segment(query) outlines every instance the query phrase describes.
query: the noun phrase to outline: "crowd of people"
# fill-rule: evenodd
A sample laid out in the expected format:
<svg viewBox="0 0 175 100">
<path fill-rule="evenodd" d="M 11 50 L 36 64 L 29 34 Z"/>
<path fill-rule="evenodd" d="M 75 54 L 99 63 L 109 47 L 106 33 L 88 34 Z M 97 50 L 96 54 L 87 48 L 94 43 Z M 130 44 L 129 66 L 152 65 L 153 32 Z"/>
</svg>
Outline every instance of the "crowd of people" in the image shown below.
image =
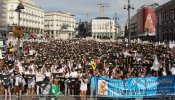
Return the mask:
<svg viewBox="0 0 175 100">
<path fill-rule="evenodd" d="M 114 79 L 123 80 L 128 78 L 139 77 L 143 77 L 162 76 L 171 75 L 175 74 L 175 70 L 174 65 L 175 61 L 175 50 L 168 47 L 164 45 L 158 45 L 158 46 L 153 43 L 142 44 L 136 43 L 131 43 L 129 46 L 127 43 L 107 42 L 99 42 L 92 40 L 86 40 L 79 39 L 75 40 L 55 40 L 47 42 L 23 42 L 20 55 L 17 55 L 17 52 L 15 50 L 11 50 L 13 46 L 9 44 L 9 47 L 0 62 L 0 73 L 1 77 L 0 84 L 0 90 L 5 96 L 5 100 L 9 97 L 8 95 L 15 95 L 18 97 L 25 94 L 33 97 L 35 95 L 50 95 L 54 98 L 63 92 L 63 95 L 81 95 L 81 100 L 86 100 L 86 95 L 90 95 L 91 99 L 95 95 L 96 81 L 95 77 L 106 77 Z M 155 70 L 152 68 L 155 57 L 156 54 L 160 64 L 159 69 Z M 91 64 L 94 63 L 94 65 Z"/>
</svg>

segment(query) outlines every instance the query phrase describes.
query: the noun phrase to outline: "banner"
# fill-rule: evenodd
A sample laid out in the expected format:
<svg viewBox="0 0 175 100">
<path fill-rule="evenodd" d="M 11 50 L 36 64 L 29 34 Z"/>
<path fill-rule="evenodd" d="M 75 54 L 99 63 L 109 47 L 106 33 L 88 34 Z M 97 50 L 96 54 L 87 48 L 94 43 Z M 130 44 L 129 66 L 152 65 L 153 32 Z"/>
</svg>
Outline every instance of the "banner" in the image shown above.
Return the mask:
<svg viewBox="0 0 175 100">
<path fill-rule="evenodd" d="M 119 80 L 107 78 L 102 77 L 98 77 L 97 80 L 96 92 L 97 96 L 101 96 L 117 98 L 142 98 L 157 97 L 171 95 L 175 94 L 175 76 L 161 76 L 163 77 L 158 77 L 140 78 L 130 78 L 126 80 Z"/>
</svg>

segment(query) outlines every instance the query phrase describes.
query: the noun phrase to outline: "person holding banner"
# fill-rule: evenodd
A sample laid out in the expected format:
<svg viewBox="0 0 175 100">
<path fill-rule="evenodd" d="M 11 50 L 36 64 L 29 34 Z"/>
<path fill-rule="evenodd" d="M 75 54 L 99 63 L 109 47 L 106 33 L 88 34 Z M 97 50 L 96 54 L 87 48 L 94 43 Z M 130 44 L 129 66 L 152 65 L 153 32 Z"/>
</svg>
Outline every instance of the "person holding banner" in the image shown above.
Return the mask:
<svg viewBox="0 0 175 100">
<path fill-rule="evenodd" d="M 94 71 L 96 70 L 92 71 L 92 73 L 90 77 L 90 98 L 92 99 L 95 93 L 96 85 L 96 71 Z"/>
</svg>

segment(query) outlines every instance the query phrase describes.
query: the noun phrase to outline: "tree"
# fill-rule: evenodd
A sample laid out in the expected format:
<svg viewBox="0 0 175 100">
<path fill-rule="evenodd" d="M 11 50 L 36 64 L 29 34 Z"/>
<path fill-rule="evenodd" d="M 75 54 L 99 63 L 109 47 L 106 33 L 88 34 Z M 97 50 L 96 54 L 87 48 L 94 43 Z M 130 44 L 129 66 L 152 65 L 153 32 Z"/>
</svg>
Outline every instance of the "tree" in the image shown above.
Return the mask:
<svg viewBox="0 0 175 100">
<path fill-rule="evenodd" d="M 61 30 L 68 29 L 68 24 L 64 24 L 61 26 Z"/>
<path fill-rule="evenodd" d="M 14 26 L 12 32 L 13 30 L 13 34 L 15 38 L 18 38 L 17 45 L 17 57 L 20 57 L 21 53 L 20 46 L 20 39 L 23 38 L 24 34 L 24 30 L 23 27 L 19 26 Z"/>
<path fill-rule="evenodd" d="M 92 36 L 91 35 L 88 30 L 88 23 L 86 22 L 81 22 L 78 27 L 78 37 L 83 37 L 84 38 L 88 36 Z"/>
<path fill-rule="evenodd" d="M 19 26 L 14 26 L 13 29 L 13 34 L 15 38 L 21 39 L 24 35 L 23 32 L 24 34 L 23 29 L 23 27 Z"/>
</svg>

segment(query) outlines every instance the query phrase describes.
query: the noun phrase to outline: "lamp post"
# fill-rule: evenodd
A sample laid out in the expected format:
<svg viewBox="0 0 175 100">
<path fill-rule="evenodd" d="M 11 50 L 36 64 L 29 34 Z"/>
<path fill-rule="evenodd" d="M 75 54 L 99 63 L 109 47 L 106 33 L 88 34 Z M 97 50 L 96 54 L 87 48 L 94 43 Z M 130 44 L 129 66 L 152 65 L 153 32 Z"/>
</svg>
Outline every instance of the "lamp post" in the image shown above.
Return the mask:
<svg viewBox="0 0 175 100">
<path fill-rule="evenodd" d="M 130 25 L 130 10 L 135 8 L 133 7 L 134 6 L 130 4 L 130 0 L 128 0 L 128 5 L 124 5 L 124 9 L 128 10 L 128 46 L 130 46 L 131 39 L 129 38 L 131 38 Z"/>
<path fill-rule="evenodd" d="M 18 11 L 18 26 L 20 26 L 20 14 L 22 9 L 24 9 L 24 7 L 21 1 L 20 2 L 15 10 L 17 13 Z"/>
<path fill-rule="evenodd" d="M 15 37 L 18 38 L 17 45 L 17 57 L 19 58 L 21 53 L 20 46 L 20 40 L 23 36 L 23 29 L 20 25 L 20 14 L 22 9 L 24 9 L 24 7 L 21 1 L 20 2 L 15 10 L 17 13 L 18 11 L 18 26 L 16 26 L 13 28 L 13 32 Z"/>
</svg>

